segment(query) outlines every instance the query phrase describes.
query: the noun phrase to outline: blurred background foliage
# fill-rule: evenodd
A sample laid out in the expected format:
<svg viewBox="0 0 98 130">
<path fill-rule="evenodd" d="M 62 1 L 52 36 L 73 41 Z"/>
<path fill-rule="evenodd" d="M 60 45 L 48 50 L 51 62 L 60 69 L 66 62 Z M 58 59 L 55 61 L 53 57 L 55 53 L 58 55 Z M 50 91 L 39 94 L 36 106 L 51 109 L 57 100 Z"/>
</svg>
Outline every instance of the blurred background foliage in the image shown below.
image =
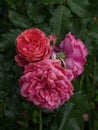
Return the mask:
<svg viewBox="0 0 98 130">
<path fill-rule="evenodd" d="M 98 0 L 39 0 L 0 0 L 0 130 L 38 130 L 39 114 L 39 108 L 36 107 L 22 98 L 20 95 L 18 81 L 19 78 L 22 74 L 22 68 L 18 67 L 14 60 L 14 56 L 16 55 L 15 48 L 15 40 L 17 35 L 24 30 L 31 27 L 36 27 L 41 29 L 48 35 L 52 33 L 58 36 L 58 44 L 64 37 L 64 35 L 70 31 L 75 34 L 77 37 L 82 39 L 85 43 L 89 51 L 89 54 L 87 59 L 87 63 L 85 67 L 85 71 L 83 74 L 73 81 L 75 88 L 74 94 L 69 102 L 66 103 L 58 109 L 53 111 L 49 111 L 44 109 L 42 110 L 43 118 L 43 130 L 98 130 L 98 70 Z M 85 113 L 88 117 L 88 119 L 84 120 L 83 116 Z"/>
</svg>

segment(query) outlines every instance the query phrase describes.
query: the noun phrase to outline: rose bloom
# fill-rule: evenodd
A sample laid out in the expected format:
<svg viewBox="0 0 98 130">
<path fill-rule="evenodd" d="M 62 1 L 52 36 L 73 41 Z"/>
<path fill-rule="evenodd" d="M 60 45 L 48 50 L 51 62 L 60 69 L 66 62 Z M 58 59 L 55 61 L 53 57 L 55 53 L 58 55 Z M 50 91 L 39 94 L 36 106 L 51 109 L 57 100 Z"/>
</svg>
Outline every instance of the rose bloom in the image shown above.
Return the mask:
<svg viewBox="0 0 98 130">
<path fill-rule="evenodd" d="M 19 83 L 21 90 L 21 95 L 27 99 L 29 101 L 40 107 L 45 108 L 52 110 L 57 108 L 58 106 L 63 104 L 66 100 L 67 102 L 73 94 L 73 87 L 71 83 L 68 78 L 70 77 L 67 72 L 62 66 L 61 68 L 61 64 L 60 60 L 53 60 L 49 59 L 51 60 L 44 60 L 37 63 L 29 63 L 26 67 L 25 65 L 24 75 L 20 78 Z"/>
<path fill-rule="evenodd" d="M 48 36 L 49 39 L 51 44 L 55 45 L 56 44 L 57 36 L 53 34 L 52 34 Z"/>
<path fill-rule="evenodd" d="M 41 60 L 48 59 L 50 58 L 50 53 L 51 51 L 50 46 L 50 42 L 48 37 L 40 30 L 36 28 L 31 28 L 29 29 L 28 29 L 21 33 L 16 39 L 16 50 L 18 54 L 18 55 L 15 56 L 15 61 L 19 64 L 17 65 L 23 66 L 27 64 L 28 63 L 37 62 Z"/>
<path fill-rule="evenodd" d="M 65 64 L 66 64 L 65 68 L 71 70 L 73 74 L 74 78 L 81 74 L 84 70 L 84 66 L 86 62 L 86 57 L 88 53 L 88 51 L 84 44 L 80 39 L 76 39 L 74 35 L 70 33 L 68 33 L 65 37 L 65 39 L 61 42 L 59 47 L 53 46 L 52 54 L 54 58 L 55 57 L 56 57 L 57 54 L 61 52 L 63 52 L 63 55 L 65 55 L 65 59 L 63 60 L 65 60 Z"/>
</svg>

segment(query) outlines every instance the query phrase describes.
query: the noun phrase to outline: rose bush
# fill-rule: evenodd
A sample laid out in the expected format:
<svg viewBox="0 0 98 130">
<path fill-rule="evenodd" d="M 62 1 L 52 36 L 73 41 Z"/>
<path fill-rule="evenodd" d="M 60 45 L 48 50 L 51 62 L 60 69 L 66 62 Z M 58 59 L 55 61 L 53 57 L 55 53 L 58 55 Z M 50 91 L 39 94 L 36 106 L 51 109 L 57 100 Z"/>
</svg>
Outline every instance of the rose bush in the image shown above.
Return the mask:
<svg viewBox="0 0 98 130">
<path fill-rule="evenodd" d="M 26 66 L 25 65 L 24 75 L 20 78 L 19 82 L 21 90 L 21 95 L 27 99 L 28 100 L 32 102 L 36 105 L 41 107 L 46 108 L 51 110 L 57 108 L 58 106 L 63 104 L 64 102 L 69 100 L 69 99 L 73 94 L 73 87 L 69 79 L 69 77 L 68 73 L 65 69 L 61 67 L 61 62 L 58 60 L 53 60 L 49 59 L 51 60 L 44 60 L 37 63 L 31 63 Z"/>
<path fill-rule="evenodd" d="M 81 74 L 84 70 L 84 66 L 86 62 L 86 57 L 88 53 L 88 51 L 84 44 L 80 39 L 76 39 L 75 37 L 76 36 L 70 33 L 68 33 L 65 37 L 65 39 L 60 43 L 59 47 L 53 46 L 52 54 L 54 58 L 55 57 L 56 57 L 57 54 L 61 52 L 63 52 L 65 56 L 64 55 L 65 65 L 66 65 L 65 68 L 71 70 L 73 74 L 74 78 Z"/>
<path fill-rule="evenodd" d="M 19 64 L 17 65 L 23 66 L 30 62 L 37 62 L 41 60 L 48 59 L 50 58 L 51 49 L 50 48 L 50 42 L 47 36 L 40 30 L 36 28 L 31 28 L 29 29 L 28 29 L 23 32 L 17 37 L 16 42 L 16 50 L 18 54 L 15 57 L 15 61 Z"/>
<path fill-rule="evenodd" d="M 79 129 L 86 130 L 98 130 L 98 87 L 98 35 L 97 37 L 98 29 L 98 0 L 54 0 L 38 0 L 19 0 L 18 2 L 15 0 L 1 0 L 0 3 L 0 64 L 0 121 L 0 130 L 15 130 L 13 129 L 22 130 L 39 130 L 40 116 L 42 117 L 43 130 L 60 130 L 58 129 L 67 130 L 75 130 Z M 83 41 L 86 45 L 89 51 L 89 55 L 87 56 L 87 60 L 85 68 L 83 64 L 82 68 L 86 71 L 81 76 L 73 81 L 75 89 L 70 101 L 66 102 L 63 106 L 55 110 L 50 112 L 47 110 L 41 109 L 42 113 L 41 115 L 39 111 L 39 108 L 26 101 L 21 98 L 19 93 L 20 89 L 17 83 L 19 79 L 22 74 L 23 68 L 17 66 L 14 60 L 15 52 L 15 41 L 17 36 L 24 30 L 32 27 L 36 27 L 42 29 L 47 35 L 53 34 L 57 36 L 57 43 L 55 44 L 55 37 L 50 37 L 49 35 L 51 45 L 59 45 L 61 41 L 61 39 L 64 40 L 64 36 L 68 31 L 72 31 L 78 38 L 83 39 Z M 30 62 L 25 61 L 20 55 L 17 60 L 21 62 L 20 64 L 27 64 Z M 85 113 L 89 115 L 88 119 L 84 118 Z M 65 59 L 65 53 L 63 57 L 62 55 L 65 51 L 62 51 L 61 56 Z M 62 63 L 63 67 L 65 60 Z M 71 104 L 74 106 L 71 109 Z M 53 57 L 55 58 L 55 52 Z M 66 63 L 65 66 L 66 69 Z"/>
</svg>

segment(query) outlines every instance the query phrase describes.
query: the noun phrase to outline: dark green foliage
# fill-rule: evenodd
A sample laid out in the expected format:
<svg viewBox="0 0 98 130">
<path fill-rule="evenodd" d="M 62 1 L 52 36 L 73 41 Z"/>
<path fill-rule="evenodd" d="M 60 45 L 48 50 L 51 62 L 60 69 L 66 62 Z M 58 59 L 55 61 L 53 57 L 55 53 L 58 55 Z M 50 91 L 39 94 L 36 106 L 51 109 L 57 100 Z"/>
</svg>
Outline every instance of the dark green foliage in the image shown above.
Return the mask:
<svg viewBox="0 0 98 130">
<path fill-rule="evenodd" d="M 64 104 L 64 105 L 53 111 L 49 111 L 42 108 L 43 122 L 43 130 L 85 130 L 83 129 L 90 130 L 97 130 L 98 128 L 98 85 L 98 25 L 98 0 L 27 0 L 1 0 L 0 3 L 0 130 L 38 130 L 39 116 L 39 108 L 28 102 L 20 96 L 20 91 L 18 83 L 19 78 L 22 74 L 23 70 L 22 68 L 18 67 L 14 60 L 14 56 L 16 55 L 15 48 L 15 40 L 17 36 L 24 30 L 31 27 L 37 27 L 41 29 L 48 35 L 52 33 L 58 36 L 58 44 L 64 37 L 64 35 L 70 31 L 76 34 L 77 37 L 82 39 L 85 43 L 89 51 L 89 54 L 87 59 L 87 63 L 85 67 L 85 72 L 75 80 L 74 79 L 73 83 L 75 87 L 74 94 L 70 101 Z M 86 113 L 89 114 L 89 118 L 88 122 L 84 122 L 82 115 Z"/>
<path fill-rule="evenodd" d="M 70 10 L 68 10 L 70 9 L 62 5 L 60 6 L 59 6 L 54 10 L 52 18 L 50 19 L 50 23 L 52 31 L 52 33 L 58 36 L 59 41 L 61 41 L 61 39 L 65 36 L 66 32 L 70 31 L 70 29 L 72 26 L 72 15 Z"/>
</svg>

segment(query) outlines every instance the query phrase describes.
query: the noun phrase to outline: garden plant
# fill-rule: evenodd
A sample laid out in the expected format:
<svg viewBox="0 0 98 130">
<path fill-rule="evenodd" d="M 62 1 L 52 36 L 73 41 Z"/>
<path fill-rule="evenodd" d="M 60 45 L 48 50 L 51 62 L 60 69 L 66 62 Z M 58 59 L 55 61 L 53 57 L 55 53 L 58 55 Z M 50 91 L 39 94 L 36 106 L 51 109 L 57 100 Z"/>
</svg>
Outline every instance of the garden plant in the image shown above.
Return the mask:
<svg viewBox="0 0 98 130">
<path fill-rule="evenodd" d="M 98 130 L 98 71 L 98 0 L 18 0 L 0 0 L 0 130 Z"/>
</svg>

